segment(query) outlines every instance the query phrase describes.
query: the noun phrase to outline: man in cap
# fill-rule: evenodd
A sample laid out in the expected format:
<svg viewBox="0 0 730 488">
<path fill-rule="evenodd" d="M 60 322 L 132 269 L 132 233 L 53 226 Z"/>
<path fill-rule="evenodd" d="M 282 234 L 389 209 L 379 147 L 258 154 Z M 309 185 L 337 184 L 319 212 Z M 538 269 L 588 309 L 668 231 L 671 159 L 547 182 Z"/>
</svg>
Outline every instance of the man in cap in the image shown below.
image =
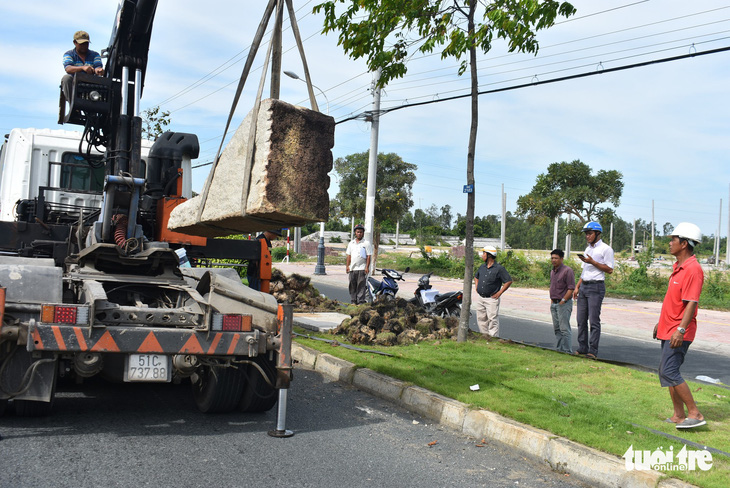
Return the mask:
<svg viewBox="0 0 730 488">
<path fill-rule="evenodd" d="M 366 281 L 370 266 L 373 249 L 369 241 L 364 239 L 364 226 L 359 224 L 354 227 L 355 238 L 348 245 L 346 251 L 346 271 L 349 275 L 349 291 L 351 298 L 351 303 L 356 304 L 366 303 L 368 301 L 366 296 L 367 290 Z"/>
<path fill-rule="evenodd" d="M 593 359 L 597 357 L 601 330 L 600 317 L 602 302 L 605 296 L 605 273 L 612 274 L 614 266 L 614 253 L 611 247 L 601 240 L 602 226 L 597 222 L 588 222 L 582 229 L 586 236 L 587 246 L 583 254 L 577 254 L 578 258 L 583 261 L 581 275 L 573 294 L 573 298 L 577 300 L 578 348 L 575 353 Z M 590 340 L 588 326 L 590 318 Z"/>
<path fill-rule="evenodd" d="M 659 369 L 660 383 L 662 387 L 667 387 L 673 404 L 673 415 L 665 421 L 675 423 L 677 429 L 692 429 L 706 424 L 704 417 L 698 409 L 690 389 L 678 370 L 683 362 L 688 349 L 695 337 L 697 326 L 696 316 L 704 279 L 703 271 L 694 254 L 694 249 L 701 241 L 700 229 L 694 224 L 684 222 L 677 225 L 670 236 L 669 251 L 676 259 L 669 280 L 668 288 L 663 302 L 659 320 L 654 329 L 653 338 L 661 340 L 662 351 Z"/>
<path fill-rule="evenodd" d="M 63 57 L 63 66 L 66 73 L 63 77 L 61 83 L 62 91 L 66 101 L 70 101 L 73 77 L 77 73 L 82 72 L 91 75 L 104 76 L 104 71 L 100 53 L 89 49 L 90 40 L 88 32 L 82 31 L 77 31 L 73 37 L 73 41 L 75 48 L 66 52 Z"/>
<path fill-rule="evenodd" d="M 248 262 L 247 273 L 247 278 L 249 287 L 258 291 L 261 291 L 260 271 L 260 260 L 251 260 Z M 282 229 L 273 229 L 265 231 L 257 236 L 255 240 L 263 240 L 270 251 L 272 246 L 271 241 L 282 235 Z"/>
<path fill-rule="evenodd" d="M 499 319 L 498 314 L 501 295 L 510 287 L 513 281 L 506 269 L 496 261 L 497 249 L 487 246 L 482 249 L 482 258 L 484 262 L 477 271 L 475 275 L 477 296 L 476 302 L 477 322 L 480 331 L 484 336 L 499 337 Z"/>
</svg>

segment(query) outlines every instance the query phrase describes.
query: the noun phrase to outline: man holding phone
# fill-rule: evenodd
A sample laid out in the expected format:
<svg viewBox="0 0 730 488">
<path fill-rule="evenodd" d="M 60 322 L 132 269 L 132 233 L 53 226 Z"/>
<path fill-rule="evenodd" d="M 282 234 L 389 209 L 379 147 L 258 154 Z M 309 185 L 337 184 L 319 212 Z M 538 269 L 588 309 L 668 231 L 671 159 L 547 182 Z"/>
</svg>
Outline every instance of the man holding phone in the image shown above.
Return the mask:
<svg viewBox="0 0 730 488">
<path fill-rule="evenodd" d="M 592 359 L 597 358 L 601 327 L 600 320 L 600 314 L 602 302 L 605 296 L 605 273 L 612 274 L 614 266 L 614 253 L 611 247 L 604 243 L 601 238 L 602 226 L 597 222 L 588 222 L 582 229 L 586 237 L 587 247 L 583 254 L 576 254 L 583 263 L 581 275 L 573 294 L 573 298 L 577 300 L 578 347 L 576 354 L 585 356 Z M 590 321 L 590 338 L 588 326 Z"/>
</svg>

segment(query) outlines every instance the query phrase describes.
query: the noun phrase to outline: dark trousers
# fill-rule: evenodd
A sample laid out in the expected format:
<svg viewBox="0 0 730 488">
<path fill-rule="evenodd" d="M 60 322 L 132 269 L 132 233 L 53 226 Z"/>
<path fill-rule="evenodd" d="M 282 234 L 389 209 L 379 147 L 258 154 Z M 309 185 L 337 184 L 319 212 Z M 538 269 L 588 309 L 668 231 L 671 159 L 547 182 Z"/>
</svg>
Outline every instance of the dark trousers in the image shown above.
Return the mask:
<svg viewBox="0 0 730 488">
<path fill-rule="evenodd" d="M 585 282 L 580 285 L 577 301 L 577 310 L 576 315 L 578 330 L 578 347 L 577 351 L 582 354 L 590 353 L 597 356 L 601 330 L 600 315 L 602 302 L 605 296 L 605 282 L 597 282 L 585 283 Z M 590 339 L 589 336 L 588 324 L 590 320 Z"/>
<path fill-rule="evenodd" d="M 367 273 L 364 269 L 359 271 L 350 271 L 349 276 L 349 291 L 351 298 L 351 303 L 356 304 L 362 304 L 367 302 L 366 295 L 366 285 Z"/>
</svg>

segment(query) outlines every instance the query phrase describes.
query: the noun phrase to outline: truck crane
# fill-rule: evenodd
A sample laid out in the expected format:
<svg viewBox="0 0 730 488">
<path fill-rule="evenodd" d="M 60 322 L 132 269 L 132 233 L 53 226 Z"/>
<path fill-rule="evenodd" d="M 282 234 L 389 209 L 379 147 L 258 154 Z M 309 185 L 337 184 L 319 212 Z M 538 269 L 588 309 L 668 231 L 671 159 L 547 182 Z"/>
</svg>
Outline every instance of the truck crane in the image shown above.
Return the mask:
<svg viewBox="0 0 730 488">
<path fill-rule="evenodd" d="M 104 77 L 76 73 L 69 101 L 61 93 L 60 122 L 84 126 L 78 148 L 69 147 L 70 132 L 57 130 L 14 130 L 7 137 L 0 156 L 2 197 L 0 230 L 0 416 L 11 405 L 19 416 L 47 415 L 51 410 L 59 377 L 78 381 L 97 375 L 123 382 L 191 382 L 194 399 L 201 412 L 267 411 L 277 403 L 277 390 L 289 388 L 291 377 L 291 309 L 284 313 L 272 295 L 247 288 L 233 269 L 181 266 L 181 255 L 199 261 L 222 258 L 261 261 L 260 272 L 266 292 L 271 274 L 271 257 L 265 242 L 201 238 L 167 230 L 168 214 L 190 195 L 190 161 L 198 156 L 199 144 L 195 134 L 167 132 L 150 145 L 142 139 L 140 109 L 151 34 L 158 0 L 120 0 L 107 55 Z M 14 204 L 8 203 L 8 195 L 18 197 Z"/>
</svg>

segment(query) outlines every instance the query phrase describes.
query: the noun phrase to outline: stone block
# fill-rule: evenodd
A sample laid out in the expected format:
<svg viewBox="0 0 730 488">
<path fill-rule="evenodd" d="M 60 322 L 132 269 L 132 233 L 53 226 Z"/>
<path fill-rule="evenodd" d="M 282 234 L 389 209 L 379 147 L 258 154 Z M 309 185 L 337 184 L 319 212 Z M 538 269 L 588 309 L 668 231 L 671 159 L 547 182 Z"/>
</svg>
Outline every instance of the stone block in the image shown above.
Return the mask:
<svg viewBox="0 0 730 488">
<path fill-rule="evenodd" d="M 314 370 L 337 381 L 340 381 L 346 383 L 351 383 L 355 370 L 355 365 L 342 359 L 326 354 L 318 354 Z"/>
<path fill-rule="evenodd" d="M 275 99 L 262 100 L 256 119 L 255 138 L 251 141 L 251 126 L 255 114 L 249 113 L 230 140 L 213 172 L 209 175 L 210 185 L 200 220 L 198 215 L 202 200 L 202 194 L 174 208 L 170 215 L 168 229 L 188 234 L 209 237 L 259 231 L 274 227 L 289 227 L 327 220 L 329 215 L 328 174 L 332 168 L 332 148 L 334 144 L 334 119 L 329 116 Z M 254 142 L 254 156 L 247 185 L 245 168 L 249 147 Z"/>
<path fill-rule="evenodd" d="M 398 402 L 404 389 L 407 388 L 407 383 L 389 377 L 371 370 L 363 368 L 355 371 L 353 379 L 353 386 L 387 400 L 395 402 Z"/>
</svg>

